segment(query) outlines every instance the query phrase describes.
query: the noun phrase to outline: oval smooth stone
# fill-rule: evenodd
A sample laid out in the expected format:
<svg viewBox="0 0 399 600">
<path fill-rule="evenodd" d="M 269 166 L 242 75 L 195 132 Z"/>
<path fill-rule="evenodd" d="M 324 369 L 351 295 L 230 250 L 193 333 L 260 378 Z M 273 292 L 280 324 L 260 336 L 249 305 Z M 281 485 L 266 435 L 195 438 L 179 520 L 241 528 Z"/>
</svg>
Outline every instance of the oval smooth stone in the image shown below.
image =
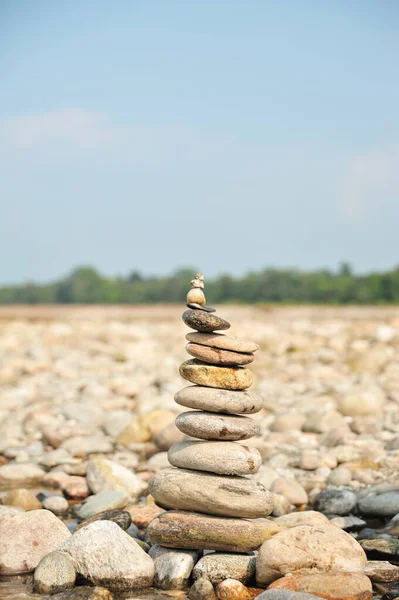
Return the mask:
<svg viewBox="0 0 399 600">
<path fill-rule="evenodd" d="M 259 346 L 254 342 L 250 340 L 237 338 L 217 333 L 211 333 L 189 332 L 186 336 L 187 340 L 196 344 L 237 352 L 248 353 L 252 353 L 258 350 Z"/>
<path fill-rule="evenodd" d="M 254 353 L 241 353 L 218 349 L 193 343 L 187 343 L 186 348 L 187 352 L 199 360 L 209 363 L 218 365 L 235 366 L 244 365 L 253 362 L 254 358 Z"/>
<path fill-rule="evenodd" d="M 218 389 L 196 385 L 185 387 L 177 392 L 174 397 L 175 402 L 180 405 L 189 408 L 220 413 L 219 412 L 230 414 L 254 414 L 263 409 L 263 401 L 262 397 L 255 393 L 250 391 L 237 391 Z"/>
<path fill-rule="evenodd" d="M 255 521 L 255 522 L 242 519 L 209 516 L 193 512 L 169 511 L 163 513 L 151 521 L 147 529 L 149 535 L 152 542 L 168 547 L 186 549 L 209 549 L 233 552 L 250 552 L 260 547 L 265 540 L 269 539 L 275 534 L 281 531 L 281 527 L 268 520 Z"/>
<path fill-rule="evenodd" d="M 243 390 L 249 388 L 253 382 L 253 376 L 251 371 L 243 367 L 221 367 L 215 366 L 199 361 L 196 359 L 191 359 L 183 363 L 180 367 L 179 371 L 181 376 L 192 383 L 217 388 L 233 390 Z"/>
<path fill-rule="evenodd" d="M 248 518 L 254 519 L 268 516 L 273 511 L 273 495 L 264 485 L 259 482 L 236 476 L 223 476 L 197 471 L 182 469 L 170 468 L 157 472 L 149 483 L 149 492 L 154 498 L 158 506 L 169 509 L 179 509 L 229 517 Z"/>
<path fill-rule="evenodd" d="M 247 417 L 232 415 L 231 416 L 201 411 L 187 411 L 177 416 L 175 423 L 179 430 L 189 436 L 207 440 L 215 440 L 234 441 L 248 439 L 259 434 L 260 430 L 259 426 L 251 419 Z"/>
<path fill-rule="evenodd" d="M 172 446 L 168 452 L 168 459 L 171 464 L 176 467 L 210 472 L 222 475 L 245 475 L 257 473 L 262 463 L 262 459 L 259 451 L 255 448 L 250 448 L 234 442 L 206 441 L 183 441 Z"/>
<path fill-rule="evenodd" d="M 195 310 L 189 309 L 184 312 L 182 316 L 183 321 L 187 326 L 200 332 L 207 332 L 209 333 L 218 330 L 226 330 L 230 328 L 230 323 L 212 313 L 210 313 L 200 310 Z"/>
</svg>

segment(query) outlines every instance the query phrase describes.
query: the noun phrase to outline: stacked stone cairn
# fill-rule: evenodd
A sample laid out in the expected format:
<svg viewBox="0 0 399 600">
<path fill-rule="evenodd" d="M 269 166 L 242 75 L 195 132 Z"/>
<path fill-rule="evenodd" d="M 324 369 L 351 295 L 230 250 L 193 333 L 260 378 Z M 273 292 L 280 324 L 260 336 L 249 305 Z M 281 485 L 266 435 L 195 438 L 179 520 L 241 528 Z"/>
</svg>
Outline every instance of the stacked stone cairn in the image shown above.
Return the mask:
<svg viewBox="0 0 399 600">
<path fill-rule="evenodd" d="M 244 366 L 253 361 L 258 346 L 252 341 L 236 338 L 215 332 L 230 329 L 230 323 L 215 315 L 215 309 L 207 306 L 203 290 L 205 281 L 202 275 L 196 275 L 187 297 L 188 310 L 183 313 L 183 322 L 194 331 L 187 334 L 187 352 L 194 358 L 183 363 L 180 368 L 181 376 L 193 384 L 179 391 L 174 398 L 179 405 L 191 409 L 178 415 L 175 425 L 188 437 L 170 448 L 167 458 L 173 467 L 158 472 L 151 480 L 149 490 L 158 505 L 168 510 L 152 521 L 148 530 L 151 541 L 164 547 L 191 550 L 215 550 L 233 553 L 247 553 L 256 549 L 279 529 L 269 520 L 265 519 L 273 510 L 273 495 L 252 477 L 262 465 L 261 456 L 257 449 L 246 446 L 244 441 L 260 433 L 256 422 L 246 415 L 257 413 L 263 408 L 260 396 L 248 390 L 253 380 L 251 371 Z"/>
</svg>

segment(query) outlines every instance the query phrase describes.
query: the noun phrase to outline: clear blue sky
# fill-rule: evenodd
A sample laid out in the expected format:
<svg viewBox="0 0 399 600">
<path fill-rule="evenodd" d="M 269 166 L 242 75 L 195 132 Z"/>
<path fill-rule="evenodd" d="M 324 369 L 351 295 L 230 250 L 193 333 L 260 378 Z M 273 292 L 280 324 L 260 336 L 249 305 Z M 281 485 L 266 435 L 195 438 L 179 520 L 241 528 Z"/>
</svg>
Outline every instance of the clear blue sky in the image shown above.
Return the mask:
<svg viewBox="0 0 399 600">
<path fill-rule="evenodd" d="M 0 144 L 1 254 L 0 283 L 55 279 L 79 264 L 91 264 L 106 274 L 124 274 L 135 268 L 147 273 L 168 273 L 180 266 L 194 265 L 210 276 L 220 272 L 240 273 L 265 266 L 334 267 L 342 260 L 349 260 L 357 270 L 388 269 L 399 262 L 399 3 L 395 0 L 133 0 L 34 0 L 1 0 L 0 5 Z"/>
</svg>

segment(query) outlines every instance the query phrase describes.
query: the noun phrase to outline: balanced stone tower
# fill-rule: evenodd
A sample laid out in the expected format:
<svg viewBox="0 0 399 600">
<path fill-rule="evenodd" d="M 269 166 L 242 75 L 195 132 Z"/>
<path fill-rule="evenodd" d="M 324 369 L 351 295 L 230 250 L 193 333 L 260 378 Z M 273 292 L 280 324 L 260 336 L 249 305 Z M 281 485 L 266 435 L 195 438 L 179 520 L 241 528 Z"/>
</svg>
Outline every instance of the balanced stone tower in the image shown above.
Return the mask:
<svg viewBox="0 0 399 600">
<path fill-rule="evenodd" d="M 246 552 L 254 550 L 275 532 L 272 522 L 264 520 L 250 521 L 269 515 L 273 509 L 272 494 L 261 484 L 250 477 L 260 469 L 262 459 L 257 449 L 248 447 L 242 441 L 259 434 L 258 425 L 247 415 L 257 413 L 263 407 L 260 396 L 248 390 L 253 380 L 252 372 L 244 366 L 253 361 L 258 346 L 252 341 L 232 337 L 214 332 L 230 329 L 230 323 L 215 315 L 215 309 L 207 306 L 204 291 L 204 276 L 199 274 L 192 281 L 187 297 L 188 310 L 183 313 L 183 322 L 194 331 L 187 334 L 186 350 L 194 358 L 183 363 L 180 368 L 181 376 L 193 384 L 179 391 L 174 398 L 178 404 L 191 410 L 181 413 L 176 419 L 176 426 L 189 438 L 170 447 L 167 458 L 173 467 L 157 473 L 150 482 L 149 490 L 158 505 L 169 510 L 153 520 L 148 529 L 152 542 L 169 548 L 222 550 L 230 552 Z"/>
</svg>

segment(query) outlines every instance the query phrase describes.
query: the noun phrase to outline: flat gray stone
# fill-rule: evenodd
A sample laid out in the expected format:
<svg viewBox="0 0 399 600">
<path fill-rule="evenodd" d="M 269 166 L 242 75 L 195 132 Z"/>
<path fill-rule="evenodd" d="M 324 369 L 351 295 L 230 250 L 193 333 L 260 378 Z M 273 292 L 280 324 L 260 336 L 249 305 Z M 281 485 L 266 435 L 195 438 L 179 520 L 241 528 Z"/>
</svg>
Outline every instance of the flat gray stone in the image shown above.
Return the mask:
<svg viewBox="0 0 399 600">
<path fill-rule="evenodd" d="M 193 578 L 196 580 L 200 578 L 208 579 L 212 584 L 216 585 L 227 579 L 235 579 L 246 585 L 254 583 L 255 581 L 256 557 L 252 554 L 239 554 L 215 552 L 206 555 L 199 560 L 193 570 Z"/>
<path fill-rule="evenodd" d="M 287 590 L 271 589 L 264 592 L 257 596 L 257 600 L 320 600 L 320 597 L 315 595 L 304 592 L 299 592 Z"/>
<path fill-rule="evenodd" d="M 214 348 L 193 343 L 188 343 L 186 346 L 186 351 L 195 358 L 208 363 L 217 365 L 234 366 L 245 365 L 254 361 L 254 353 L 242 353 L 219 349 Z"/>
<path fill-rule="evenodd" d="M 392 492 L 382 493 L 378 495 L 365 497 L 360 499 L 358 504 L 358 508 L 361 514 L 365 515 L 387 517 L 391 517 L 399 513 L 399 492 L 393 490 Z"/>
<path fill-rule="evenodd" d="M 184 312 L 182 316 L 183 321 L 187 326 L 200 332 L 209 333 L 219 330 L 226 330 L 230 328 L 230 323 L 214 314 L 199 310 L 193 310 L 189 309 Z"/>
<path fill-rule="evenodd" d="M 254 342 L 250 340 L 237 338 L 222 334 L 212 333 L 207 333 L 191 332 L 185 335 L 188 341 L 193 343 L 220 349 L 243 353 L 252 353 L 258 350 L 259 346 Z"/>
<path fill-rule="evenodd" d="M 149 484 L 149 492 L 154 498 L 157 504 L 166 508 L 192 511 L 229 517 L 254 518 L 267 517 L 273 511 L 273 495 L 261 483 L 241 477 L 231 476 L 222 476 L 204 472 L 170 468 L 159 472 L 152 478 Z"/>
<path fill-rule="evenodd" d="M 326 514 L 343 515 L 347 515 L 351 513 L 356 506 L 357 500 L 356 494 L 352 490 L 336 488 L 337 489 L 328 489 L 321 492 L 315 497 L 314 504 L 314 509 Z"/>
<path fill-rule="evenodd" d="M 263 399 L 257 394 L 248 390 L 240 391 L 218 389 L 197 385 L 192 385 L 184 388 L 175 394 L 174 398 L 176 403 L 182 406 L 189 408 L 219 413 L 234 414 L 254 414 L 260 411 L 263 407 Z"/>
<path fill-rule="evenodd" d="M 80 507 L 75 510 L 75 514 L 81 519 L 86 519 L 107 510 L 115 510 L 124 508 L 128 501 L 128 497 L 126 493 L 121 490 L 115 490 L 111 491 L 106 491 L 90 496 L 84 501 Z"/>
<path fill-rule="evenodd" d="M 168 457 L 169 461 L 173 466 L 185 469 L 190 469 L 202 471 L 206 471 L 222 475 L 245 475 L 257 473 L 262 463 L 262 459 L 259 451 L 255 448 L 250 448 L 234 442 L 206 441 L 184 441 L 172 446 L 168 452 Z"/>
<path fill-rule="evenodd" d="M 260 428 L 252 419 L 243 416 L 216 414 L 212 412 L 198 411 L 188 411 L 177 416 L 175 423 L 179 430 L 189 436 L 207 440 L 215 440 L 230 441 L 245 440 L 260 434 Z"/>
</svg>

